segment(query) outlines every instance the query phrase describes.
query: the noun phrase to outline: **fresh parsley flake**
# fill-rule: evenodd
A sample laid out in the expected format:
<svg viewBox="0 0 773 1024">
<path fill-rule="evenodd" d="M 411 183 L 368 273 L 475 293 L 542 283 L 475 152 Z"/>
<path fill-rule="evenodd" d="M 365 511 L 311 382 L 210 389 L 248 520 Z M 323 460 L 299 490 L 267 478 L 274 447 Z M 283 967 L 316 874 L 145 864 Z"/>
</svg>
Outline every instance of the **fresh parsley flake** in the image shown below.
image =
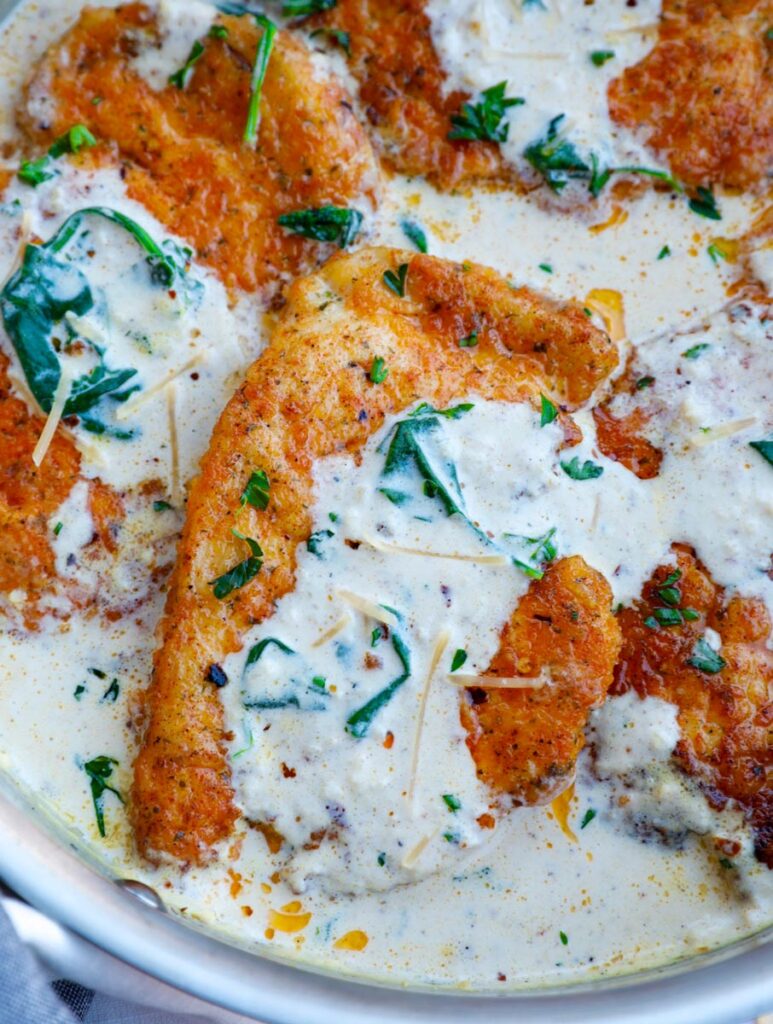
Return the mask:
<svg viewBox="0 0 773 1024">
<path fill-rule="evenodd" d="M 715 674 L 721 671 L 726 665 L 725 660 L 708 643 L 704 637 L 700 637 L 696 642 L 692 654 L 687 660 L 687 664 L 707 674 Z"/>
<path fill-rule="evenodd" d="M 463 649 L 457 649 L 453 656 L 451 664 L 451 672 L 455 672 L 464 665 L 468 658 L 467 652 Z"/>
<path fill-rule="evenodd" d="M 285 0 L 282 9 L 282 15 L 285 17 L 303 17 L 332 9 L 336 6 L 338 0 Z"/>
<path fill-rule="evenodd" d="M 240 498 L 240 505 L 243 506 L 247 504 L 259 510 L 265 510 L 269 504 L 270 482 L 264 470 L 258 470 L 252 472 Z"/>
<path fill-rule="evenodd" d="M 424 254 L 428 253 L 428 245 L 426 235 L 424 231 L 420 225 L 414 221 L 407 219 L 401 221 L 402 231 L 412 244 L 416 247 L 418 251 Z"/>
<path fill-rule="evenodd" d="M 469 348 L 476 347 L 478 343 L 478 333 L 474 331 L 468 335 L 460 339 L 459 340 L 458 344 L 460 348 Z"/>
<path fill-rule="evenodd" d="M 409 266 L 405 263 L 398 266 L 396 273 L 390 269 L 384 272 L 383 277 L 384 284 L 399 297 L 403 298 L 405 295 L 405 289 Z"/>
<path fill-rule="evenodd" d="M 454 794 L 443 794 L 442 799 L 452 813 L 456 813 L 461 807 L 461 801 Z"/>
<path fill-rule="evenodd" d="M 671 251 L 670 247 L 666 243 L 661 249 L 657 257 L 657 260 L 661 260 L 671 255 Z"/>
<path fill-rule="evenodd" d="M 555 404 L 550 401 L 544 394 L 541 394 L 541 412 L 540 427 L 544 427 L 555 421 L 558 415 L 558 409 Z"/>
<path fill-rule="evenodd" d="M 637 380 L 635 385 L 637 390 L 642 390 L 653 386 L 655 382 L 655 378 L 651 376 L 643 376 Z"/>
<path fill-rule="evenodd" d="M 210 27 L 209 34 L 210 37 L 220 39 L 226 39 L 229 35 L 229 29 L 223 25 L 215 24 Z"/>
<path fill-rule="evenodd" d="M 735 866 L 730 859 L 726 857 L 721 857 L 723 858 L 719 858 L 718 862 L 721 867 L 726 870 L 732 870 Z"/>
<path fill-rule="evenodd" d="M 318 557 L 322 557 L 321 545 L 325 538 L 329 538 L 334 536 L 334 531 L 327 529 L 312 532 L 306 543 L 307 550 L 311 553 Z"/>
<path fill-rule="evenodd" d="M 173 506 L 167 501 L 163 500 L 155 500 L 153 503 L 153 510 L 156 512 L 161 512 L 169 510 L 172 510 Z"/>
<path fill-rule="evenodd" d="M 349 32 L 333 28 L 324 27 L 316 29 L 310 33 L 310 38 L 314 38 L 321 37 L 326 38 L 339 45 L 344 51 L 349 58 L 351 55 L 351 38 Z"/>
<path fill-rule="evenodd" d="M 81 698 L 86 691 L 86 686 L 83 684 L 78 684 L 74 690 L 73 697 L 79 702 Z"/>
<path fill-rule="evenodd" d="M 597 50 L 590 53 L 589 57 L 594 66 L 601 67 L 608 61 L 615 57 L 615 52 L 611 50 Z"/>
<path fill-rule="evenodd" d="M 389 370 L 382 357 L 375 357 L 372 364 L 369 374 L 369 378 L 371 382 L 377 385 L 383 383 L 389 374 Z"/>
<path fill-rule="evenodd" d="M 249 108 L 243 138 L 246 145 L 253 149 L 257 147 L 258 130 L 260 122 L 260 107 L 262 90 L 277 29 L 276 25 L 264 15 L 256 13 L 253 17 L 257 26 L 263 30 L 257 49 L 251 77 Z"/>
<path fill-rule="evenodd" d="M 700 355 L 711 347 L 709 343 L 701 343 L 695 345 L 681 353 L 682 357 L 692 360 L 697 359 Z"/>
<path fill-rule="evenodd" d="M 58 172 L 54 166 L 54 161 L 65 154 L 77 154 L 81 149 L 93 147 L 97 142 L 96 138 L 86 126 L 80 123 L 73 126 L 65 133 L 54 141 L 45 156 L 31 161 L 23 161 L 17 174 L 20 180 L 34 187 L 57 176 Z"/>
<path fill-rule="evenodd" d="M 459 112 L 451 116 L 452 129 L 447 133 L 450 140 L 475 140 L 501 143 L 507 140 L 509 132 L 509 123 L 505 116 L 506 109 L 525 103 L 523 98 L 505 96 L 507 82 L 503 81 L 481 92 L 478 103 L 464 103 Z"/>
<path fill-rule="evenodd" d="M 590 460 L 580 463 L 579 457 L 575 456 L 571 461 L 560 463 L 561 467 L 568 476 L 575 480 L 581 481 L 598 478 L 602 475 L 604 471 L 603 467 Z"/>
<path fill-rule="evenodd" d="M 380 626 L 373 628 L 371 635 L 371 648 L 377 647 L 379 643 L 383 636 L 382 630 Z"/>
<path fill-rule="evenodd" d="M 320 242 L 335 243 L 342 249 L 347 248 L 355 239 L 363 222 L 363 216 L 358 210 L 328 205 L 321 207 L 295 211 L 279 216 L 278 223 L 292 232 Z"/>
<path fill-rule="evenodd" d="M 715 196 L 711 190 L 701 186 L 696 189 L 696 195 L 690 198 L 688 204 L 690 209 L 695 213 L 706 218 L 714 220 L 720 220 L 722 216 L 716 202 Z"/>
<path fill-rule="evenodd" d="M 55 524 L 53 528 L 53 532 L 55 536 L 58 536 L 61 532 L 63 528 L 63 523 L 60 521 Z"/>
<path fill-rule="evenodd" d="M 559 937 L 561 942 L 564 946 L 568 945 L 568 935 L 563 931 L 559 931 Z"/>
<path fill-rule="evenodd" d="M 586 810 L 580 824 L 580 828 L 583 829 L 597 816 L 597 812 L 594 808 L 590 808 Z"/>
<path fill-rule="evenodd" d="M 101 702 L 115 703 L 119 697 L 120 691 L 120 687 L 117 679 L 113 679 L 101 698 Z"/>
<path fill-rule="evenodd" d="M 182 68 L 170 75 L 168 79 L 169 83 L 182 90 L 186 89 L 193 75 L 195 66 L 203 55 L 205 51 L 203 44 L 198 40 L 194 42 L 190 52 Z"/>
<path fill-rule="evenodd" d="M 106 833 L 105 828 L 103 804 L 104 800 L 104 794 L 107 790 L 112 793 L 123 803 L 123 798 L 120 792 L 106 781 L 112 776 L 113 767 L 119 764 L 118 760 L 105 755 L 101 755 L 87 762 L 82 766 L 89 779 L 97 826 L 100 836 L 105 837 Z"/>
<path fill-rule="evenodd" d="M 539 264 L 539 269 L 543 270 L 545 273 L 552 274 L 553 272 L 553 268 L 551 264 L 545 263 Z"/>
<path fill-rule="evenodd" d="M 380 852 L 377 857 L 377 862 L 379 866 L 383 867 L 386 863 L 386 852 Z"/>
<path fill-rule="evenodd" d="M 715 265 L 718 265 L 719 261 L 727 258 L 725 253 L 719 244 L 712 242 L 707 248 L 707 254 Z"/>
<path fill-rule="evenodd" d="M 560 193 L 571 178 L 587 177 L 590 172 L 590 167 L 581 157 L 573 145 L 560 132 L 560 126 L 566 117 L 563 113 L 550 120 L 545 136 L 530 144 L 524 152 L 524 157 L 543 177 L 553 191 Z"/>
<path fill-rule="evenodd" d="M 217 599 L 221 600 L 228 596 L 234 591 L 243 587 L 258 574 L 262 566 L 263 551 L 257 541 L 242 534 L 237 529 L 232 529 L 232 533 L 239 539 L 244 541 L 250 549 L 251 555 L 220 576 L 209 582 L 213 589 L 213 594 Z"/>
<path fill-rule="evenodd" d="M 769 464 L 773 466 L 773 438 L 769 439 L 749 442 L 749 446 L 758 452 Z"/>
</svg>

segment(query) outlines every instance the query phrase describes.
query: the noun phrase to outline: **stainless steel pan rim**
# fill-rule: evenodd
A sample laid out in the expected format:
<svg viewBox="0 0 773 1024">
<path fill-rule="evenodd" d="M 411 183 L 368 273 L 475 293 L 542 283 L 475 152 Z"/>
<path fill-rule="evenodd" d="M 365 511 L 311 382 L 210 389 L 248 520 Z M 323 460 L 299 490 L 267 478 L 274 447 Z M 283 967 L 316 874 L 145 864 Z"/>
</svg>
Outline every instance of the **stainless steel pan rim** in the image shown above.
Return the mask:
<svg viewBox="0 0 773 1024">
<path fill-rule="evenodd" d="M 773 945 L 761 936 L 674 970 L 651 972 L 644 976 L 543 993 L 509 994 L 495 997 L 391 989 L 284 964 L 238 949 L 143 904 L 91 868 L 36 820 L 34 814 L 8 790 L 0 798 L 0 875 L 18 893 L 43 912 L 113 956 L 181 990 L 229 1010 L 273 1024 L 361 1024 L 365 1014 L 371 1024 L 420 1024 L 424 1022 L 511 1021 L 527 1024 L 624 1021 L 631 1024 L 680 1024 L 687 1020 L 708 1024 L 736 1024 L 773 1009 Z"/>
</svg>

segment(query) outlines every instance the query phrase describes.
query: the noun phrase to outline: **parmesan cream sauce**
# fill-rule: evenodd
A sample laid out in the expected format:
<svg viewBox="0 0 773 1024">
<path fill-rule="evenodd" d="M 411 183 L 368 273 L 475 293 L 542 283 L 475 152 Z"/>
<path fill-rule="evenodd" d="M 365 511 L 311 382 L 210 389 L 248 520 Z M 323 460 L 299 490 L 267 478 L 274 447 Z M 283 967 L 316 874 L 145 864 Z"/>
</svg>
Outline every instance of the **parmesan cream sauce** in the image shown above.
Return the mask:
<svg viewBox="0 0 773 1024">
<path fill-rule="evenodd" d="M 442 419 L 428 442 L 439 461 L 454 460 L 469 517 L 495 533 L 495 548 L 421 494 L 410 474 L 399 483 L 412 500 L 396 507 L 378 491 L 389 424 L 369 442 L 361 466 L 336 457 L 315 467 L 317 552 L 299 549 L 298 587 L 224 664 L 230 681 L 222 692 L 234 738 L 231 755 L 240 803 L 249 815 L 272 818 L 291 842 L 290 854 L 269 854 L 263 836 L 247 828 L 217 865 L 185 873 L 137 863 L 120 801 L 105 794 L 106 837 L 99 837 L 84 764 L 102 754 L 117 759 L 110 783 L 126 794 L 137 740 L 130 726 L 131 699 L 147 682 L 162 598 L 150 569 L 169 562 L 183 513 L 182 496 L 234 380 L 263 344 L 259 312 L 247 296 L 230 300 L 211 274 L 191 261 L 196 303 L 186 308 L 151 288 L 137 247 L 111 225 L 89 223 L 95 256 L 77 262 L 102 300 L 76 330 L 95 332 L 110 366 L 133 366 L 142 387 L 123 410 L 192 358 L 202 360 L 174 380 L 178 465 L 172 466 L 169 389 L 160 389 L 121 422 L 141 428 L 131 441 L 74 432 L 86 478 L 99 477 L 124 492 L 128 512 L 117 561 L 94 558 L 85 482 L 77 482 L 50 524 L 59 575 L 87 594 L 105 584 L 139 601 L 134 612 L 112 623 L 95 614 L 70 614 L 66 596 L 55 597 L 38 633 L 26 633 L 16 617 L 25 593 L 13 593 L 0 643 L 3 672 L 0 765 L 41 812 L 117 876 L 141 878 L 160 892 L 168 905 L 248 947 L 378 979 L 481 989 L 533 986 L 632 971 L 722 945 L 761 927 L 771 919 L 770 874 L 751 858 L 749 834 L 736 810 L 717 815 L 669 758 L 680 733 L 673 706 L 653 698 L 615 697 L 594 713 L 588 734 L 596 756 L 581 755 L 574 795 L 551 808 L 520 808 L 486 831 L 475 821 L 492 799 L 477 782 L 458 718 L 459 690 L 448 677 L 453 652 L 467 650 L 466 672 L 486 668 L 502 624 L 529 582 L 514 566 L 383 551 L 384 544 L 477 556 L 518 552 L 504 532 L 537 537 L 554 527 L 559 555 L 579 553 L 609 578 L 617 600 L 629 601 L 675 539 L 692 542 L 722 585 L 770 600 L 770 585 L 763 573 L 771 498 L 770 468 L 747 444 L 769 432 L 769 344 L 757 310 L 726 299 L 735 268 L 708 255 L 714 236 L 741 236 L 762 207 L 757 199 L 721 196 L 722 224 L 703 221 L 675 199 L 649 192 L 616 214 L 607 197 L 572 216 L 548 211 L 532 197 L 486 193 L 440 196 L 422 182 L 391 177 L 360 241 L 405 245 L 404 220 L 422 224 L 434 255 L 489 263 L 513 280 L 605 310 L 614 292 L 642 373 L 657 377 L 657 388 L 640 396 L 653 409 L 652 440 L 666 451 L 660 478 L 642 482 L 597 452 L 590 413 L 577 413 L 586 439 L 570 453 L 604 467 L 600 479 L 573 482 L 558 465 L 556 426 L 541 428 L 533 410 L 457 396 L 474 407 L 457 419 Z M 515 162 L 553 116 L 565 112 L 576 143 L 611 162 L 656 164 L 635 141 L 611 128 L 602 101 L 608 79 L 646 52 L 659 5 L 648 0 L 612 22 L 592 7 L 432 0 L 433 33 L 453 85 L 477 91 L 506 78 L 527 103 L 511 110 L 507 155 Z M 75 171 L 64 157 L 59 177 L 35 190 L 16 182 L 7 190 L 0 219 L 0 257 L 4 279 L 17 265 L 21 241 L 32 232 L 46 240 L 70 212 L 101 203 L 130 215 L 160 243 L 169 233 L 126 195 L 116 173 Z M 16 141 L 13 112 L 29 62 L 75 20 L 81 0 L 28 0 L 5 28 L 1 49 L 0 135 L 11 152 Z M 162 46 L 139 54 L 135 65 L 156 87 L 178 68 L 214 14 L 210 7 L 161 0 Z M 366 599 L 398 611 L 397 630 L 410 653 L 411 673 L 359 740 L 345 732 L 346 718 L 403 671 L 398 649 L 382 637 L 373 648 L 376 623 Z M 732 872 L 721 868 L 710 843 L 713 835 L 737 838 L 743 849 Z M 140 488 L 149 478 L 163 481 L 173 508 L 155 510 Z M 309 834 L 334 823 L 338 838 L 304 850 Z M 341 56 L 319 49 L 316 65 L 342 72 Z M 616 58 L 597 69 L 587 52 L 614 48 Z M 247 652 L 273 636 L 294 652 L 270 643 L 249 667 Z M 140 326 L 155 340 L 150 353 L 135 338 Z M 753 264 L 762 278 L 770 255 L 760 251 Z M 672 841 L 655 841 L 643 825 L 659 827 Z M 693 361 L 681 354 L 698 343 L 707 345 Z M 615 399 L 620 414 L 637 398 Z M 381 662 L 363 669 L 366 652 Z"/>
</svg>

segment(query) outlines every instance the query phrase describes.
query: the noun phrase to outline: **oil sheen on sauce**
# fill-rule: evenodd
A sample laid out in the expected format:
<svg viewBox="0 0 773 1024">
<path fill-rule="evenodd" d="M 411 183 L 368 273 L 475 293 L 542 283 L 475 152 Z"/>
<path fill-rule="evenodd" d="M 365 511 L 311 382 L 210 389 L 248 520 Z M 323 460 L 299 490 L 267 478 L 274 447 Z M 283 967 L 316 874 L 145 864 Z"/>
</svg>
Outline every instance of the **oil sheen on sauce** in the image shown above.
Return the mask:
<svg viewBox="0 0 773 1024">
<path fill-rule="evenodd" d="M 676 539 L 691 542 L 720 584 L 771 602 L 771 582 L 763 572 L 773 492 L 769 467 L 747 444 L 770 433 L 769 336 L 754 304 L 727 301 L 734 268 L 708 251 L 717 229 L 668 196 L 647 192 L 608 227 L 611 210 L 604 198 L 586 214 L 568 216 L 527 197 L 488 193 L 440 196 L 421 181 L 390 178 L 363 241 L 404 246 L 403 221 L 421 223 L 433 255 L 486 262 L 511 278 L 559 296 L 575 295 L 609 316 L 598 290 L 611 291 L 642 373 L 658 377 L 660 398 L 647 430 L 665 454 L 660 476 L 643 482 L 598 452 L 590 411 L 575 414 L 586 439 L 573 453 L 604 468 L 600 478 L 574 481 L 560 467 L 559 432 L 529 409 L 458 395 L 459 415 L 438 417 L 429 442 L 438 466 L 454 466 L 468 519 L 448 519 L 410 476 L 388 482 L 398 502 L 383 494 L 384 449 L 396 419 L 371 439 L 358 466 L 342 455 L 315 466 L 315 539 L 298 551 L 298 586 L 223 665 L 231 682 L 223 689 L 238 798 L 248 818 L 271 819 L 290 845 L 275 855 L 255 830 L 245 831 L 216 865 L 184 874 L 136 862 L 119 798 L 104 795 L 105 837 L 98 834 L 85 765 L 98 756 L 115 758 L 114 788 L 127 792 L 135 739 L 127 725 L 132 697 L 147 681 L 162 597 L 151 570 L 170 563 L 184 511 L 184 492 L 233 383 L 262 347 L 261 312 L 247 296 L 230 298 L 212 275 L 190 261 L 188 301 L 176 301 L 151 287 L 135 247 L 112 223 L 89 223 L 88 258 L 73 254 L 99 300 L 76 330 L 92 337 L 111 366 L 132 366 L 140 386 L 110 422 L 131 437 L 75 433 L 83 458 L 82 477 L 50 521 L 59 576 L 80 594 L 121 594 L 136 610 L 112 622 L 99 615 L 48 616 L 35 634 L 20 625 L 25 593 L 11 594 L 0 644 L 3 668 L 0 765 L 46 817 L 101 859 L 109 873 L 147 880 L 170 905 L 253 948 L 387 981 L 501 990 L 629 972 L 727 943 L 762 927 L 771 918 L 770 874 L 752 859 L 748 832 L 732 809 L 718 816 L 669 760 L 680 733 L 673 706 L 654 698 L 615 697 L 594 713 L 589 732 L 596 763 L 583 753 L 565 825 L 560 808 L 520 808 L 487 830 L 477 822 L 492 800 L 476 778 L 459 720 L 452 654 L 466 651 L 465 673 L 486 667 L 503 623 L 529 583 L 509 558 L 530 559 L 529 539 L 550 535 L 559 556 L 579 553 L 610 580 L 617 601 L 630 601 Z M 614 132 L 602 102 L 608 77 L 646 53 L 660 4 L 620 7 L 614 24 L 591 5 L 565 18 L 559 3 L 430 2 L 434 36 L 452 85 L 477 91 L 503 79 L 527 102 L 512 110 L 506 154 L 514 163 L 554 115 L 565 112 L 577 144 L 610 162 L 654 164 L 635 139 Z M 116 173 L 75 171 L 63 160 L 60 177 L 33 190 L 16 181 L 4 194 L 0 223 L 3 280 L 15 269 L 23 237 L 49 238 L 70 213 L 96 204 L 122 211 L 161 242 L 169 233 L 126 195 Z M 29 61 L 73 21 L 80 3 L 27 2 L 7 28 L 2 47 L 0 130 L 13 151 L 13 111 Z M 135 59 L 149 82 L 162 83 L 207 28 L 213 8 L 161 1 L 164 45 Z M 126 493 L 127 514 L 117 563 L 93 557 L 86 481 L 96 476 Z M 345 728 L 354 711 L 404 673 L 407 650 L 411 671 L 358 739 Z M 722 236 L 740 236 L 760 209 L 755 200 L 722 196 Z M 714 834 L 739 839 L 738 871 L 724 871 L 710 847 Z M 643 816 L 673 838 L 670 844 L 642 840 L 634 825 Z M 147 500 L 141 487 L 149 478 L 164 481 L 164 501 Z M 308 837 L 337 824 L 336 838 L 306 850 Z M 616 60 L 597 68 L 587 53 L 613 48 Z M 69 590 L 62 588 L 50 611 L 66 613 Z M 634 398 L 619 396 L 612 411 L 622 415 Z M 493 539 L 485 544 L 469 523 L 479 524 Z"/>
</svg>

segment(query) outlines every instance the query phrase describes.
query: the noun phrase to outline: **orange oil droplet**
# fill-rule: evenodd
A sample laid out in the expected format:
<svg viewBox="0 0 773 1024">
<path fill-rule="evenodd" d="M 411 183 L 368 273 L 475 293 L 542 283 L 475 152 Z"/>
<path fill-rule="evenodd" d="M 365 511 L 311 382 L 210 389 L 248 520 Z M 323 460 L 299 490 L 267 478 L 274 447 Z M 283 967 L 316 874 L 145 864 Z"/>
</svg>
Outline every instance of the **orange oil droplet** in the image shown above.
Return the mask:
<svg viewBox="0 0 773 1024">
<path fill-rule="evenodd" d="M 337 949 L 355 951 L 362 951 L 367 945 L 369 941 L 368 935 L 364 932 L 360 930 L 353 930 L 346 933 L 334 943 L 334 948 Z"/>
</svg>

